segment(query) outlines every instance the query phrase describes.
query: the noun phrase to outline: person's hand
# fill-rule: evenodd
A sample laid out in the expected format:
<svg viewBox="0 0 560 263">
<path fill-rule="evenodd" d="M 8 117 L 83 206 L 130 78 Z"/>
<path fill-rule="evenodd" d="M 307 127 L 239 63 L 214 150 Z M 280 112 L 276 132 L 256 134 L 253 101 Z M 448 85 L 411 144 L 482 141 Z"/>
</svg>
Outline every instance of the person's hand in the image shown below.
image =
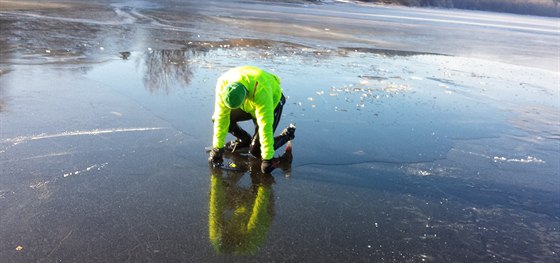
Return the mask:
<svg viewBox="0 0 560 263">
<path fill-rule="evenodd" d="M 262 160 L 261 165 L 261 171 L 264 173 L 268 173 L 272 172 L 275 168 L 277 168 L 280 162 L 280 160 L 276 158 L 271 158 L 273 159 L 266 160 Z"/>
<path fill-rule="evenodd" d="M 223 148 L 217 149 L 219 148 L 213 148 L 210 152 L 208 161 L 214 166 L 217 166 L 222 164 L 223 162 L 223 154 L 224 150 Z"/>
</svg>

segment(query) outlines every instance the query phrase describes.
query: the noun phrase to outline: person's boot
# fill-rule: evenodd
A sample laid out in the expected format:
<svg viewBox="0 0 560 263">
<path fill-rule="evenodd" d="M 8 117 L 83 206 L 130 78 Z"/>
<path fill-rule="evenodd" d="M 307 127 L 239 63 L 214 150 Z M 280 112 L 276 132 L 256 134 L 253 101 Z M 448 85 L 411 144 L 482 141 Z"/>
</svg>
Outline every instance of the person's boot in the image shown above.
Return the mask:
<svg viewBox="0 0 560 263">
<path fill-rule="evenodd" d="M 293 124 L 289 124 L 287 128 L 286 128 L 281 132 L 280 136 L 286 136 L 290 139 L 288 140 L 293 140 L 295 138 L 295 134 L 296 126 Z"/>
<path fill-rule="evenodd" d="M 285 144 L 289 141 L 293 140 L 295 138 L 295 134 L 296 126 L 293 124 L 291 124 L 281 132 L 279 136 L 275 137 L 274 144 L 274 148 L 275 150 L 279 148 Z"/>
</svg>

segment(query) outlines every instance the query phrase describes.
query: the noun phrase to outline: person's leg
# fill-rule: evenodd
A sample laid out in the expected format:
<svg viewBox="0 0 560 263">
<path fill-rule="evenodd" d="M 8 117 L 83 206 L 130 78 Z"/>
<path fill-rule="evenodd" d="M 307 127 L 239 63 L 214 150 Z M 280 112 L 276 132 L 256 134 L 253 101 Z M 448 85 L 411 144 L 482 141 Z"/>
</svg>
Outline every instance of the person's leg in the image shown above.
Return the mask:
<svg viewBox="0 0 560 263">
<path fill-rule="evenodd" d="M 250 120 L 252 119 L 251 115 L 239 109 L 235 109 L 231 111 L 230 116 L 230 123 L 228 132 L 237 138 L 242 144 L 249 145 L 251 138 L 250 134 L 240 127 L 237 122 Z"/>
<path fill-rule="evenodd" d="M 249 147 L 249 151 L 252 155 L 256 157 L 260 157 L 261 150 L 260 149 L 260 137 L 258 132 L 258 128 L 259 128 L 257 123 L 255 119 L 254 121 L 253 119 L 255 127 L 255 131 L 251 141 L 251 143 Z"/>
<path fill-rule="evenodd" d="M 260 157 L 261 150 L 260 149 L 260 140 L 258 130 L 258 126 L 255 120 L 253 120 L 255 124 L 255 132 L 250 145 L 250 149 L 249 150 L 252 155 L 256 157 Z M 279 123 L 282 114 L 283 106 L 286 100 L 283 94 L 279 102 L 274 111 L 273 133 L 274 133 Z M 275 151 L 278 147 L 282 146 L 280 144 L 277 148 L 277 142 L 276 144 L 277 137 L 275 137 L 275 141 L 274 145 Z"/>
<path fill-rule="evenodd" d="M 280 135 L 275 137 L 274 140 L 274 148 L 275 150 L 281 147 L 289 141 L 294 139 L 295 137 L 295 133 L 296 127 L 292 124 L 291 124 L 281 132 Z"/>
</svg>

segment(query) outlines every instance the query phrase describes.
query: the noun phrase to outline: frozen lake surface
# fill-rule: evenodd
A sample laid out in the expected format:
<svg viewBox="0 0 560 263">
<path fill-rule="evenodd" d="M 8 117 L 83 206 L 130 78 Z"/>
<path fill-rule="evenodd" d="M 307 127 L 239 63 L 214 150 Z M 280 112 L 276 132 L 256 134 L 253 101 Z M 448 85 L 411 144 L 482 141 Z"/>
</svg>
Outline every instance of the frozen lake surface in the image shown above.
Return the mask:
<svg viewBox="0 0 560 263">
<path fill-rule="evenodd" d="M 87 5 L 87 1 L 30 4 L 1 1 L 0 6 L 0 253 L 3 262 L 174 262 L 525 262 L 555 262 L 560 260 L 560 114 L 559 19 L 451 10 L 416 9 L 336 3 L 315 5 L 262 2 L 224 2 L 168 1 L 164 4 L 147 1 L 110 1 Z M 208 168 L 206 148 L 211 142 L 214 87 L 217 76 L 231 67 L 247 64 L 263 67 L 280 76 L 287 100 L 279 130 L 291 123 L 297 124 L 292 160 L 266 177 L 245 169 L 238 171 L 216 171 Z M 242 156 L 227 156 L 243 168 L 256 163 Z"/>
</svg>

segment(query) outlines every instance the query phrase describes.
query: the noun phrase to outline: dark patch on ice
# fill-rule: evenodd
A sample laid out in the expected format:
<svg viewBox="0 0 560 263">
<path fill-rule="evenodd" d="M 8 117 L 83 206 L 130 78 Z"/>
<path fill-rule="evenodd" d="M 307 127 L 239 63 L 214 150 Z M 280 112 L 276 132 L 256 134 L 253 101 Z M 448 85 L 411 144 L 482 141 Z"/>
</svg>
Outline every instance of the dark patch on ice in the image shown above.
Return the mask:
<svg viewBox="0 0 560 263">
<path fill-rule="evenodd" d="M 375 76 L 363 75 L 359 75 L 358 77 L 363 79 L 374 80 L 380 81 L 389 79 L 386 77 Z"/>
<path fill-rule="evenodd" d="M 259 39 L 240 38 L 236 39 L 227 39 L 219 41 L 201 41 L 179 40 L 167 40 L 166 42 L 173 44 L 178 44 L 186 46 L 190 48 L 198 49 L 203 50 L 207 50 L 215 48 L 223 48 L 244 47 L 263 48 L 267 48 L 281 46 L 292 48 L 307 48 L 307 46 L 302 45 L 284 41 L 277 41 L 265 39 Z"/>
<path fill-rule="evenodd" d="M 120 58 L 124 59 L 122 60 L 126 60 L 130 57 L 131 53 L 131 52 L 126 51 L 124 52 L 119 52 L 120 56 Z"/>
<path fill-rule="evenodd" d="M 453 81 L 448 79 L 444 79 L 431 77 L 426 77 L 426 79 L 428 79 L 439 82 L 445 84 L 453 86 L 457 86 L 457 84 Z"/>
<path fill-rule="evenodd" d="M 384 49 L 374 48 L 352 47 L 340 47 L 341 50 L 359 52 L 366 53 L 370 53 L 382 55 L 387 56 L 406 56 L 429 55 L 448 56 L 450 55 L 445 54 L 428 52 L 412 51 L 400 50 Z"/>
</svg>

